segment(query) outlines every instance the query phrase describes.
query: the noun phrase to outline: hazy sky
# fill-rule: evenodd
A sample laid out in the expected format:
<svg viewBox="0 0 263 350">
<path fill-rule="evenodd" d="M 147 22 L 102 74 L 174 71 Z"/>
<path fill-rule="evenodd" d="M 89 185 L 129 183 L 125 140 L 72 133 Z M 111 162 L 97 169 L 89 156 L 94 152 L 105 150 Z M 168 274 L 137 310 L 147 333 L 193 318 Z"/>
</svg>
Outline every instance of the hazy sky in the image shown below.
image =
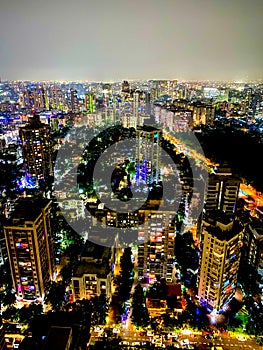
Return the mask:
<svg viewBox="0 0 263 350">
<path fill-rule="evenodd" d="M 46 80 L 50 79 L 85 80 L 100 80 L 107 81 L 125 79 L 169 78 L 190 79 L 226 79 L 263 78 L 263 0 L 92 0 L 0 0 L 0 76 L 4 79 L 25 79 Z"/>
</svg>

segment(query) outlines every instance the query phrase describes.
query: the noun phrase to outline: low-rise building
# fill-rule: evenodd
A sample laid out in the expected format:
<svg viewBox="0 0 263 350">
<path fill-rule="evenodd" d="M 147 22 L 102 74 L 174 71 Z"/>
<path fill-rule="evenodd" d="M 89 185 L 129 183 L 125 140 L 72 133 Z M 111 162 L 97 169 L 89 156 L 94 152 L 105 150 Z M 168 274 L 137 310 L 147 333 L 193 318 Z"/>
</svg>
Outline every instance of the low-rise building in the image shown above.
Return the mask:
<svg viewBox="0 0 263 350">
<path fill-rule="evenodd" d="M 44 343 L 43 350 L 68 350 L 71 348 L 72 340 L 72 329 L 71 327 L 67 327 L 51 326 Z"/>
<path fill-rule="evenodd" d="M 110 248 L 104 247 L 89 243 L 89 244 L 85 252 L 82 256 L 79 265 L 74 273 L 72 279 L 74 300 L 85 298 L 88 299 L 95 296 L 105 295 L 106 298 L 111 298 L 111 284 L 112 280 L 111 257 L 112 252 Z"/>
</svg>

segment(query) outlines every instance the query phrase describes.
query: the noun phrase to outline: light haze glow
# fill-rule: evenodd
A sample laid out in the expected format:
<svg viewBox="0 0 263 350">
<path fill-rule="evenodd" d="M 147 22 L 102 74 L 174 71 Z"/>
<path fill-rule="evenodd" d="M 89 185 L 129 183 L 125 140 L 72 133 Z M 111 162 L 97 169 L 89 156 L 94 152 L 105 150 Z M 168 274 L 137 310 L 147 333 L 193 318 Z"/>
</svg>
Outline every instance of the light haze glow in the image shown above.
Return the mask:
<svg viewBox="0 0 263 350">
<path fill-rule="evenodd" d="M 0 50 L 1 54 L 0 75 L 1 79 L 56 80 L 87 80 L 156 79 L 189 79 L 242 80 L 263 78 L 263 23 L 262 19 L 263 0 L 135 0 L 131 1 L 121 0 L 78 0 L 74 1 L 64 0 L 2 0 L 0 6 Z"/>
</svg>

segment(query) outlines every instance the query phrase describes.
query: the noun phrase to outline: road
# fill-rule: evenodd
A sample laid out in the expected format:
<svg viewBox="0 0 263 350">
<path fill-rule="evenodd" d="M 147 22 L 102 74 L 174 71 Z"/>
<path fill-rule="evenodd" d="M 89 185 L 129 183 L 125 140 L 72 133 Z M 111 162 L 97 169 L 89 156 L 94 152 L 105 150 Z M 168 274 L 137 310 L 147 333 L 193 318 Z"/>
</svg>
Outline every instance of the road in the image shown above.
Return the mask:
<svg viewBox="0 0 263 350">
<path fill-rule="evenodd" d="M 239 197 L 242 198 L 246 199 L 249 197 L 250 197 L 254 200 L 253 203 L 250 203 L 250 208 L 248 209 L 256 209 L 254 208 L 263 206 L 263 193 L 259 192 L 250 185 L 247 185 L 243 183 L 241 183 L 240 186 Z"/>
<path fill-rule="evenodd" d="M 209 168 L 212 168 L 218 164 L 213 162 L 209 159 L 204 156 L 204 154 L 202 154 L 196 151 L 195 149 L 185 145 L 183 145 L 181 140 L 177 139 L 172 135 L 165 133 L 164 132 L 163 137 L 164 139 L 168 141 L 177 148 L 178 152 L 181 152 L 188 156 L 190 156 L 197 161 L 204 164 Z M 198 142 L 197 139 L 196 142 Z"/>
<path fill-rule="evenodd" d="M 221 346 L 225 350 L 262 350 L 263 348 L 262 346 L 257 345 L 255 339 L 253 338 L 246 341 L 241 341 L 236 338 L 224 336 L 218 336 L 217 338 L 213 339 L 207 339 L 203 336 L 199 334 L 189 334 L 187 335 L 180 335 L 178 338 L 179 340 L 188 339 L 191 344 L 196 344 L 200 350 L 204 350 L 209 349 L 213 346 Z"/>
<path fill-rule="evenodd" d="M 183 344 L 193 344 L 197 346 L 199 350 L 206 350 L 211 349 L 212 346 L 216 346 L 221 347 L 225 350 L 263 350 L 263 346 L 260 346 L 256 344 L 255 338 L 249 338 L 245 341 L 238 340 L 237 338 L 226 336 L 215 335 L 215 339 L 207 339 L 199 332 L 190 332 L 189 330 L 188 334 L 180 334 L 173 337 L 167 334 L 165 337 L 165 335 L 159 336 L 160 341 L 167 346 L 171 344 L 176 344 L 180 346 Z M 126 345 L 131 345 L 140 341 L 141 345 L 146 342 L 156 343 L 156 336 L 151 335 L 143 334 L 138 331 L 132 330 L 128 330 L 125 328 L 120 328 L 119 326 L 117 336 L 122 338 Z M 92 332 L 92 340 L 99 340 L 103 337 L 103 333 L 99 332 Z"/>
</svg>

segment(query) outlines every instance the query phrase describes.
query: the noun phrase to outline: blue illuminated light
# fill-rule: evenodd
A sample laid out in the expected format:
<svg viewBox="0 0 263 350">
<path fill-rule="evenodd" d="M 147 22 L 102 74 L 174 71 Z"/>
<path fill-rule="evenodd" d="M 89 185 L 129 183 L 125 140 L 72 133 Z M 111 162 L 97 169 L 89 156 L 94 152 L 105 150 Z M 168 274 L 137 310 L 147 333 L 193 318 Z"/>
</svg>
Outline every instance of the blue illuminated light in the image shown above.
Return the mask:
<svg viewBox="0 0 263 350">
<path fill-rule="evenodd" d="M 226 282 L 225 280 L 224 287 L 225 287 L 229 284 L 229 280 L 227 280 Z"/>
</svg>

